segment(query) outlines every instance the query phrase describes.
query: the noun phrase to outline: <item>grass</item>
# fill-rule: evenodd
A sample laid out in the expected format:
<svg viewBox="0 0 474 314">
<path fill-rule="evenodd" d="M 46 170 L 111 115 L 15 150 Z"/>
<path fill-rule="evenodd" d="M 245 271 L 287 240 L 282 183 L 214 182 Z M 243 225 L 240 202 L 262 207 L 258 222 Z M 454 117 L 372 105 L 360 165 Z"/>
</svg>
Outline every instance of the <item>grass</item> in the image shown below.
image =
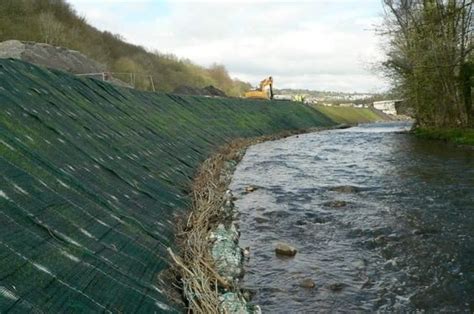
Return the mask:
<svg viewBox="0 0 474 314">
<path fill-rule="evenodd" d="M 450 142 L 457 144 L 464 145 L 469 145 L 474 146 L 474 129 L 471 128 L 467 129 L 450 129 L 428 128 L 417 128 L 412 132 L 417 136 L 421 138 L 439 140 Z"/>
<path fill-rule="evenodd" d="M 316 105 L 313 107 L 334 121 L 338 123 L 345 123 L 349 124 L 366 123 L 379 121 L 386 119 L 370 109 L 364 108 L 338 107 L 331 107 Z"/>
</svg>

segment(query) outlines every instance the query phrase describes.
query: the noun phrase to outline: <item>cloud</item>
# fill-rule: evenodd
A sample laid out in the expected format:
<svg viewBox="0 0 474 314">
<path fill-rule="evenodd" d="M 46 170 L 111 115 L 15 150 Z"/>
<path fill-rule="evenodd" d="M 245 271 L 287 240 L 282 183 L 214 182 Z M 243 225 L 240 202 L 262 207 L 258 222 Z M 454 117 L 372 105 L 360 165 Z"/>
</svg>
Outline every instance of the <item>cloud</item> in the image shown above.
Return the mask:
<svg viewBox="0 0 474 314">
<path fill-rule="evenodd" d="M 189 59 L 201 65 L 208 66 L 216 62 L 226 65 L 232 75 L 249 81 L 254 84 L 269 75 L 274 75 L 276 87 L 293 87 L 347 91 L 371 91 L 383 89 L 387 84 L 368 70 L 370 63 L 381 59 L 383 55 L 378 47 L 379 41 L 373 30 L 374 25 L 380 23 L 381 7 L 380 2 L 376 0 L 286 1 L 252 0 L 230 1 L 136 1 L 107 0 L 100 3 L 85 0 L 73 0 L 73 5 L 96 27 L 121 34 L 129 41 L 147 48 Z"/>
</svg>

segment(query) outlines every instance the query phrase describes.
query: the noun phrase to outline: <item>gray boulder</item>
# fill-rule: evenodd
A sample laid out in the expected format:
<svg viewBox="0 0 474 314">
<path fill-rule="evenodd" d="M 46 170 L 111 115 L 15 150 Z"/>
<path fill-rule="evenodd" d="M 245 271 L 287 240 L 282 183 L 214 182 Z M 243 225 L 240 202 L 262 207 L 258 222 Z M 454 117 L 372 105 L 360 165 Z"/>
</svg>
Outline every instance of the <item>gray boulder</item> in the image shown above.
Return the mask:
<svg viewBox="0 0 474 314">
<path fill-rule="evenodd" d="M 80 52 L 61 47 L 56 47 L 48 44 L 31 42 L 26 42 L 15 40 L 11 40 L 0 43 L 0 58 L 14 58 L 48 68 L 56 69 L 76 74 L 101 73 L 107 71 L 106 66 L 99 63 L 87 57 Z"/>
<path fill-rule="evenodd" d="M 295 256 L 297 252 L 297 249 L 287 244 L 283 243 L 278 243 L 276 246 L 275 251 L 276 255 L 282 256 L 286 256 L 291 257 Z"/>
</svg>

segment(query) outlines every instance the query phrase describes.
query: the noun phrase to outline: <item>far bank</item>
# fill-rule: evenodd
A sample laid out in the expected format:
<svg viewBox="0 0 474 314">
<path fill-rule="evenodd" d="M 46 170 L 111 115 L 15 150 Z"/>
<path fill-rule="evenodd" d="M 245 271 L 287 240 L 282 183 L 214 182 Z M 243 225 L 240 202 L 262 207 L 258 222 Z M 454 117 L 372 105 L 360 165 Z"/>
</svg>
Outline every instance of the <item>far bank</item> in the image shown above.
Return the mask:
<svg viewBox="0 0 474 314">
<path fill-rule="evenodd" d="M 460 129 L 456 129 L 426 128 L 416 128 L 413 132 L 417 137 L 433 140 L 439 140 L 456 144 L 463 145 L 474 146 L 474 129 L 470 128 Z"/>
</svg>

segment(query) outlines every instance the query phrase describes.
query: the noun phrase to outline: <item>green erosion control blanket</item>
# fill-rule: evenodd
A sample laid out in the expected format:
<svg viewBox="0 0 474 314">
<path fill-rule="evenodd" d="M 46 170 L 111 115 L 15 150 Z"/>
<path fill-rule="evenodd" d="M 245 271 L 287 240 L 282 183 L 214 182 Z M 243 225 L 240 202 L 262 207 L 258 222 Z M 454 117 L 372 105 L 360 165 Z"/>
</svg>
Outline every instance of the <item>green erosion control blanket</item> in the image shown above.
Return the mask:
<svg viewBox="0 0 474 314">
<path fill-rule="evenodd" d="M 173 226 L 175 217 L 190 207 L 189 186 L 198 165 L 219 146 L 234 138 L 264 135 L 290 129 L 334 125 L 332 121 L 310 107 L 294 103 L 211 98 L 150 93 L 116 87 L 100 81 L 78 78 L 62 72 L 46 70 L 20 61 L 0 60 L 0 313 L 13 312 L 159 312 L 181 310 L 167 298 L 163 290 L 172 283 L 162 281 L 158 274 L 168 266 L 167 246 L 173 246 Z"/>
</svg>

